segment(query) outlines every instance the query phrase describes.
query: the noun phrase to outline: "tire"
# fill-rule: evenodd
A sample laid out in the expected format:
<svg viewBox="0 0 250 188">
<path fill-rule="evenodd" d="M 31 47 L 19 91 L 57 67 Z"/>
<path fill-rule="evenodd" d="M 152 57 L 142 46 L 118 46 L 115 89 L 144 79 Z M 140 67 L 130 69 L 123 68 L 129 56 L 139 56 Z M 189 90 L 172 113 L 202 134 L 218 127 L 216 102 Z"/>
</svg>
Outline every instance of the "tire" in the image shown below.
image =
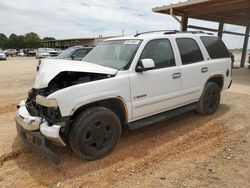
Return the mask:
<svg viewBox="0 0 250 188">
<path fill-rule="evenodd" d="M 112 111 L 106 108 L 102 107 L 90 107 L 78 115 L 72 125 L 69 135 L 69 142 L 72 149 L 75 153 L 80 159 L 93 160 L 97 159 L 102 158 L 108 154 L 115 147 L 119 140 L 121 135 L 121 124 L 119 119 L 116 114 Z"/>
<path fill-rule="evenodd" d="M 198 103 L 196 110 L 199 114 L 205 115 L 209 115 L 215 113 L 219 105 L 220 101 L 221 94 L 221 90 L 217 84 L 212 82 L 208 82 L 205 87 L 202 95 Z"/>
</svg>

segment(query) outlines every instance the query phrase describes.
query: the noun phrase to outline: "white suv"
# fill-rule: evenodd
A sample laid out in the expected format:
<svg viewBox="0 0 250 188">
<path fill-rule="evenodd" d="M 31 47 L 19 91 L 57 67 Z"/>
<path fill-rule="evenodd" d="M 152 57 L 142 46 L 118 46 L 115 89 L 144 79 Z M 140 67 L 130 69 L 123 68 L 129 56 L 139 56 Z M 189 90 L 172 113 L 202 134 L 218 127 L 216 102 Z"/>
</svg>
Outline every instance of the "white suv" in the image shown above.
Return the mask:
<svg viewBox="0 0 250 188">
<path fill-rule="evenodd" d="M 43 61 L 38 72 L 33 89 L 29 93 L 28 99 L 21 102 L 18 107 L 16 118 L 18 132 L 21 138 L 33 149 L 45 155 L 54 163 L 60 163 L 60 158 L 49 147 L 47 143 L 53 143 L 64 147 L 68 143 L 77 156 L 83 159 L 93 160 L 103 157 L 112 150 L 119 140 L 123 126 L 134 129 L 154 123 L 191 110 L 196 110 L 199 114 L 209 115 L 216 111 L 220 101 L 220 94 L 222 90 L 229 88 L 232 82 L 231 77 L 231 59 L 228 51 L 223 42 L 217 37 L 200 32 L 183 33 L 174 31 L 144 33 L 129 37 L 109 39 L 101 43 L 96 47 L 80 62 L 76 62 L 69 60 L 48 59 Z"/>
</svg>

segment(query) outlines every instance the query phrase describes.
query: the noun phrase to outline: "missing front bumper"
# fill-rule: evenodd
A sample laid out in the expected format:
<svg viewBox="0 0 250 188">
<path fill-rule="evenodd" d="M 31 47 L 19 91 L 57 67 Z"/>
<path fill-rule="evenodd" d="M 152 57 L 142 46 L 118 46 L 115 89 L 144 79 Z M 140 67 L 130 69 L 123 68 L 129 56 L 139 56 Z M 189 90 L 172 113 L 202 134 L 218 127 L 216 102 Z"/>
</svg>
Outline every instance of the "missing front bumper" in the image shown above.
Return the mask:
<svg viewBox="0 0 250 188">
<path fill-rule="evenodd" d="M 16 114 L 16 120 L 21 127 L 28 131 L 40 131 L 43 136 L 47 139 L 58 145 L 62 146 L 66 146 L 66 145 L 60 135 L 60 132 L 61 126 L 57 125 L 49 125 L 49 123 L 44 119 L 40 117 L 32 116 L 29 113 L 25 105 L 25 101 L 21 101 L 21 102 L 18 106 L 18 108 Z"/>
<path fill-rule="evenodd" d="M 20 122 L 16 121 L 16 126 L 18 134 L 25 144 L 33 151 L 41 154 L 42 155 L 46 156 L 49 160 L 55 164 L 59 164 L 61 162 L 61 158 L 54 152 L 49 149 L 47 140 L 46 139 L 39 131 L 28 131 L 23 128 L 19 123 Z"/>
<path fill-rule="evenodd" d="M 25 103 L 25 101 L 23 101 L 19 104 L 18 109 L 16 115 L 16 123 L 17 131 L 22 140 L 26 143 L 29 148 L 34 151 L 46 156 L 49 160 L 56 164 L 58 164 L 61 160 L 59 156 L 55 153 L 49 149 L 48 145 L 51 143 L 61 146 L 66 146 L 65 142 L 63 140 L 60 135 L 60 132 L 61 126 L 57 125 L 54 125 L 50 126 L 47 121 L 39 117 L 31 116 L 26 108 Z"/>
</svg>

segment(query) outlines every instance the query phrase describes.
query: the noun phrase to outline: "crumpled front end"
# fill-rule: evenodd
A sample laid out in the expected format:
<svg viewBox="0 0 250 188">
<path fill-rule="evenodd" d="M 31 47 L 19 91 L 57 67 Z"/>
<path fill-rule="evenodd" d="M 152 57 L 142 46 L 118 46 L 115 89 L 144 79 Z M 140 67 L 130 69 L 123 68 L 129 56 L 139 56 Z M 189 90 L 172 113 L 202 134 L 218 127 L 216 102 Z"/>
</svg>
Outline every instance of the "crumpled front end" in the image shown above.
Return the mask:
<svg viewBox="0 0 250 188">
<path fill-rule="evenodd" d="M 20 137 L 27 145 L 30 149 L 36 152 L 38 152 L 44 155 L 50 160 L 56 164 L 57 164 L 61 161 L 59 156 L 55 153 L 49 149 L 48 145 L 51 143 L 62 146 L 66 146 L 66 145 L 62 138 L 60 134 L 60 131 L 62 127 L 61 125 L 55 125 L 57 124 L 50 125 L 48 121 L 45 118 L 37 116 L 34 116 L 30 114 L 26 106 L 27 105 L 27 101 L 21 101 L 21 102 L 18 106 L 18 108 L 16 114 L 16 125 L 18 134 Z"/>
<path fill-rule="evenodd" d="M 85 62 L 77 63 L 69 61 L 47 60 L 42 61 L 42 62 L 37 75 L 34 86 L 29 92 L 27 100 L 21 102 L 18 106 L 16 114 L 16 123 L 18 134 L 27 145 L 32 149 L 47 156 L 52 162 L 57 163 L 60 158 L 48 148 L 49 143 L 51 143 L 62 146 L 66 146 L 64 140 L 67 140 L 69 128 L 72 121 L 69 114 L 61 114 L 60 108 L 56 97 L 53 98 L 52 94 L 61 93 L 71 87 L 74 86 L 91 82 L 112 78 L 118 72 L 116 70 Z M 71 101 L 65 101 L 68 103 Z"/>
</svg>

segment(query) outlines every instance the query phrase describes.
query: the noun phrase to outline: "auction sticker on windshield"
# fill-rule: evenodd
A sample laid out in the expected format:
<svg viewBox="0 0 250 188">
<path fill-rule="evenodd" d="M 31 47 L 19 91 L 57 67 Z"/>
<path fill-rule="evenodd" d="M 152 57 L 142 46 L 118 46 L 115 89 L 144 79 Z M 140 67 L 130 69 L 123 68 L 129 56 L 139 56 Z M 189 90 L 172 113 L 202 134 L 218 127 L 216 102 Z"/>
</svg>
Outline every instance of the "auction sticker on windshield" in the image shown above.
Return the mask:
<svg viewBox="0 0 250 188">
<path fill-rule="evenodd" d="M 140 41 L 141 40 L 127 40 L 123 43 L 125 44 L 132 45 L 138 45 Z"/>
</svg>

